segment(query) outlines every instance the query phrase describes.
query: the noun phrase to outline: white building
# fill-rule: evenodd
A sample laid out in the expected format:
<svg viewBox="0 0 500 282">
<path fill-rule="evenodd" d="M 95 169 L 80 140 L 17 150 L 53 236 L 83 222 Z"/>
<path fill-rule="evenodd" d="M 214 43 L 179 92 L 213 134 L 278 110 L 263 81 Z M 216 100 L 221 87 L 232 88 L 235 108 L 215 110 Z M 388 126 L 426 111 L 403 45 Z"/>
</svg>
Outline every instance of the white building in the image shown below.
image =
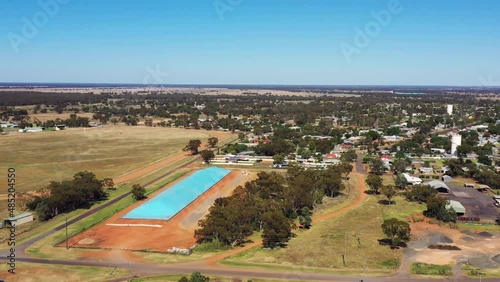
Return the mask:
<svg viewBox="0 0 500 282">
<path fill-rule="evenodd" d="M 442 154 L 446 152 L 446 150 L 441 148 L 432 148 L 430 149 L 432 153 L 437 153 Z"/>
<path fill-rule="evenodd" d="M 28 133 L 41 132 L 45 129 L 42 127 L 27 127 L 23 129 L 19 129 L 19 132 L 22 133 Z"/>
<path fill-rule="evenodd" d="M 453 105 L 447 105 L 447 111 L 448 115 L 452 115 L 453 111 Z"/>
<path fill-rule="evenodd" d="M 429 167 L 421 167 L 417 170 L 421 173 L 424 174 L 428 174 L 433 172 L 434 171 L 433 168 Z"/>
<path fill-rule="evenodd" d="M 402 175 L 407 183 L 411 185 L 417 185 L 422 184 L 422 180 L 420 178 L 412 176 L 407 173 L 402 173 Z"/>
<path fill-rule="evenodd" d="M 456 153 L 457 147 L 461 145 L 462 137 L 460 134 L 454 134 L 453 136 L 452 134 L 451 145 L 451 153 L 452 155 L 456 155 Z"/>
</svg>

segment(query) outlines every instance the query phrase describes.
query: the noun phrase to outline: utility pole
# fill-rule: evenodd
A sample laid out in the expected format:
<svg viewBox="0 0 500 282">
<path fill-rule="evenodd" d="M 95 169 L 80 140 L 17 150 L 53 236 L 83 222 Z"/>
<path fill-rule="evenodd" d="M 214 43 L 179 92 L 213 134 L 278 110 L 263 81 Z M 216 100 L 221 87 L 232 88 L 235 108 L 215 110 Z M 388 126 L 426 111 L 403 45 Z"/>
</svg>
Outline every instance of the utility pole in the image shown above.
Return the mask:
<svg viewBox="0 0 500 282">
<path fill-rule="evenodd" d="M 66 222 L 65 226 L 66 232 L 66 249 L 69 249 L 68 244 L 68 233 L 67 224 L 68 226 L 67 221 L 67 216 L 66 218 Z"/>
</svg>

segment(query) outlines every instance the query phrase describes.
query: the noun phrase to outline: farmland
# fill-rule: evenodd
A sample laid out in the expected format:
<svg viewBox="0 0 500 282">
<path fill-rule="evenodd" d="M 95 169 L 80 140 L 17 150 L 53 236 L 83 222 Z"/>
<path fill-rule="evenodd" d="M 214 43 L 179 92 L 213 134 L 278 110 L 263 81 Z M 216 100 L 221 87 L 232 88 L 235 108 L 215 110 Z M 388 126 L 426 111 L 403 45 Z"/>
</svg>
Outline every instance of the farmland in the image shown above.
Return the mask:
<svg viewBox="0 0 500 282">
<path fill-rule="evenodd" d="M 222 141 L 231 138 L 230 134 L 214 131 L 200 131 L 169 128 L 133 127 L 117 125 L 98 128 L 75 129 L 27 134 L 13 134 L 5 136 L 0 136 L 0 154 L 2 158 L 0 165 L 0 170 L 5 171 L 10 167 L 16 168 L 17 193 L 37 190 L 45 187 L 52 181 L 68 180 L 77 172 L 86 170 L 94 172 L 99 178 L 112 177 L 119 188 L 132 181 L 136 183 L 143 184 L 159 176 L 159 172 L 172 166 L 182 163 L 187 153 L 180 151 L 189 139 L 200 139 L 204 141 L 211 136 L 216 136 Z M 0 217 L 4 219 L 8 214 L 6 196 L 0 195 Z M 18 232 L 28 231 L 39 224 L 35 221 L 24 226 Z M 110 199 L 123 193 L 123 188 L 116 191 L 110 191 Z M 19 203 L 17 208 L 19 213 L 22 207 Z"/>
<path fill-rule="evenodd" d="M 31 134 L 19 134 L 0 137 L 0 153 L 2 160 L 0 171 L 5 171 L 10 167 L 16 168 L 17 174 L 17 192 L 24 192 L 38 190 L 53 181 L 59 181 L 70 178 L 77 172 L 86 170 L 94 172 L 98 178 L 116 177 L 137 169 L 164 158 L 180 153 L 182 148 L 189 139 L 199 139 L 204 140 L 211 136 L 216 134 L 220 137 L 221 133 L 217 132 L 188 130 L 169 128 L 134 127 L 122 126 L 106 126 L 101 128 L 72 129 L 56 132 L 46 132 Z"/>
</svg>

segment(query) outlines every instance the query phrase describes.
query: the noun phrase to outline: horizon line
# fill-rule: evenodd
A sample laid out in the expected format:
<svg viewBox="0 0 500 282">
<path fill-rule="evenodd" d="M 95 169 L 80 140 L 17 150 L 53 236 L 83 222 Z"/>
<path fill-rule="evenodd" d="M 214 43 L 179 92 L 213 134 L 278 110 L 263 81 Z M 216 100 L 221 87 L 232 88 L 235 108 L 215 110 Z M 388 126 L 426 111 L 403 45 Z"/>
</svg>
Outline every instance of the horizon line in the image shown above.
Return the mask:
<svg viewBox="0 0 500 282">
<path fill-rule="evenodd" d="M 267 86 L 274 87 L 422 87 L 445 88 L 500 88 L 500 85 L 485 86 L 469 85 L 454 85 L 424 84 L 346 84 L 259 84 L 243 83 L 239 84 L 233 83 L 179 83 L 157 84 L 129 83 L 125 82 L 0 82 L 0 86 L 16 86 L 21 84 L 34 86 L 41 85 L 45 86 L 48 85 L 59 85 L 63 84 L 70 85 L 118 85 L 144 87 L 152 87 L 193 86 L 206 86 L 210 87 L 223 86 L 250 86 L 263 87 Z"/>
</svg>

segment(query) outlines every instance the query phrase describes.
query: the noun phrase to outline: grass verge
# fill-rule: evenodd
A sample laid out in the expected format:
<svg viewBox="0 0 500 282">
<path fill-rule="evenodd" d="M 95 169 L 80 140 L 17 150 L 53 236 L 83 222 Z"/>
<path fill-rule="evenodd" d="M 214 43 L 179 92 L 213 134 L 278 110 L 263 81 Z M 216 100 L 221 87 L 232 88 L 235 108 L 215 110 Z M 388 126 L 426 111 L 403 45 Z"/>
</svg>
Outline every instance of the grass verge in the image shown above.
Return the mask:
<svg viewBox="0 0 500 282">
<path fill-rule="evenodd" d="M 468 265 L 464 265 L 462 268 L 462 274 L 468 277 L 475 278 L 480 278 L 478 277 L 487 278 L 499 278 L 500 276 L 500 268 L 479 268 L 474 266 Z"/>
<path fill-rule="evenodd" d="M 452 271 L 452 267 L 449 265 L 437 265 L 422 263 L 413 263 L 411 266 L 411 273 L 418 275 L 442 276 L 451 276 L 453 275 Z"/>
<path fill-rule="evenodd" d="M 103 267 L 92 267 L 70 266 L 66 266 L 62 267 L 57 265 L 42 264 L 37 264 L 22 262 L 16 262 L 16 275 L 8 274 L 2 277 L 8 281 L 48 282 L 61 281 L 76 281 L 74 282 L 85 281 L 96 282 L 122 278 L 132 276 L 132 271 L 125 269 L 118 269 Z M 4 264 L 0 264 L 0 273 L 7 273 L 8 265 Z"/>
</svg>

